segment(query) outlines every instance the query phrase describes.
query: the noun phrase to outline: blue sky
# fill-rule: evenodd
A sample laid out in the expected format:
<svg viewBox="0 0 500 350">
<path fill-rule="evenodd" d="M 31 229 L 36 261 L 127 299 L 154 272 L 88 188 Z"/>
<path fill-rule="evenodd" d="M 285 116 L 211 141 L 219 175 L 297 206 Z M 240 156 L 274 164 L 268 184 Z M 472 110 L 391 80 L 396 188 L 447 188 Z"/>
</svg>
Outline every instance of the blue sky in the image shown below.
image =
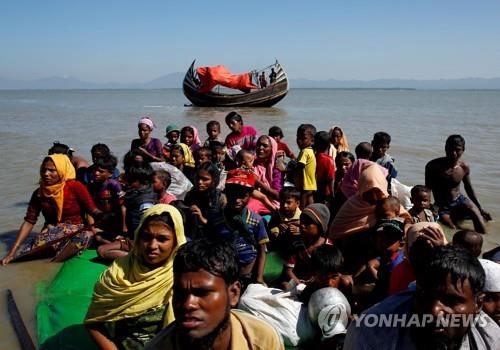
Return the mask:
<svg viewBox="0 0 500 350">
<path fill-rule="evenodd" d="M 500 76 L 500 1 L 277 1 L 127 1 L 103 0 L 99 1 L 3 0 L 0 4 L 0 77 L 20 79 L 32 79 L 50 76 L 69 76 L 92 82 L 144 82 L 172 72 L 184 72 L 195 57 L 200 65 L 226 64 L 235 73 L 271 64 L 276 57 L 282 62 L 291 78 L 328 79 L 356 79 L 401 78 L 428 79 Z"/>
</svg>

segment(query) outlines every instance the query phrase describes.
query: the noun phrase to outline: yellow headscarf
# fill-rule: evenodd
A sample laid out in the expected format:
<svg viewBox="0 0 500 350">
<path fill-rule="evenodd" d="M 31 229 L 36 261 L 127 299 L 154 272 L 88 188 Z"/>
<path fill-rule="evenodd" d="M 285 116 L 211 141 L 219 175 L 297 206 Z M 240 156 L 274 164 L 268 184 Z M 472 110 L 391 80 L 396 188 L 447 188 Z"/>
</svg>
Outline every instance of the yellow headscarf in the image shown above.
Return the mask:
<svg viewBox="0 0 500 350">
<path fill-rule="evenodd" d="M 190 167 L 195 167 L 195 162 L 191 149 L 186 144 L 182 143 L 178 143 L 178 145 L 182 148 L 185 160 L 184 165 Z"/>
<path fill-rule="evenodd" d="M 173 283 L 173 262 L 177 251 L 186 241 L 183 223 L 181 215 L 175 207 L 164 204 L 158 204 L 145 211 L 135 232 L 134 247 L 130 253 L 125 257 L 117 259 L 107 270 L 103 272 L 95 286 L 92 301 L 86 316 L 85 323 L 100 322 L 109 322 L 132 317 L 136 317 L 153 308 L 166 305 L 167 309 L 165 315 L 164 322 L 165 326 L 175 320 L 172 305 Z M 173 221 L 177 243 L 171 255 L 163 265 L 152 270 L 143 264 L 137 254 L 138 238 L 145 220 L 152 215 L 159 215 L 166 212 L 170 214 Z"/>
<path fill-rule="evenodd" d="M 57 212 L 58 223 L 61 219 L 64 199 L 64 188 L 66 180 L 74 180 L 76 177 L 76 173 L 75 169 L 67 155 L 59 154 L 54 154 L 48 156 L 53 162 L 55 166 L 60 179 L 58 183 L 48 186 L 44 185 L 42 179 L 40 182 L 40 189 L 42 196 L 48 198 L 52 198 L 55 204 Z M 43 162 L 40 169 L 40 173 L 42 170 Z"/>
</svg>

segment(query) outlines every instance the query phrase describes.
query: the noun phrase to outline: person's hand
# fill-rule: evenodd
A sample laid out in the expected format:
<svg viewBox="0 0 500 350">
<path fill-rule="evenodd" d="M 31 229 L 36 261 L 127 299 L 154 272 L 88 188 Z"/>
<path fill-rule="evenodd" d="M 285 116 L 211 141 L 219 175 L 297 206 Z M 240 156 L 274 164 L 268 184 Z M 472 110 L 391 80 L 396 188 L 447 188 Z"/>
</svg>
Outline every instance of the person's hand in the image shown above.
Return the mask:
<svg viewBox="0 0 500 350">
<path fill-rule="evenodd" d="M 7 265 L 12 259 L 13 261 L 14 255 L 13 253 L 10 253 L 5 256 L 5 257 L 0 260 L 0 264 L 3 266 Z"/>
<path fill-rule="evenodd" d="M 265 287 L 267 287 L 267 285 L 264 280 L 263 278 L 257 278 L 255 282 L 264 286 Z"/>
<path fill-rule="evenodd" d="M 436 227 L 432 227 L 430 226 L 425 228 L 421 231 L 421 235 L 425 237 L 428 243 L 431 247 L 441 246 L 444 245 L 444 237 Z"/>
<path fill-rule="evenodd" d="M 289 227 L 290 233 L 295 236 L 300 235 L 300 230 L 299 225 L 294 224 L 290 224 Z"/>
<path fill-rule="evenodd" d="M 486 221 L 491 221 L 492 219 L 491 215 L 483 209 L 480 209 L 480 212 L 483 217 Z"/>
<path fill-rule="evenodd" d="M 190 207 L 191 213 L 199 217 L 200 221 L 204 224 L 208 223 L 207 222 L 207 221 L 203 215 L 200 208 L 199 207 L 195 205 L 191 205 Z"/>
</svg>

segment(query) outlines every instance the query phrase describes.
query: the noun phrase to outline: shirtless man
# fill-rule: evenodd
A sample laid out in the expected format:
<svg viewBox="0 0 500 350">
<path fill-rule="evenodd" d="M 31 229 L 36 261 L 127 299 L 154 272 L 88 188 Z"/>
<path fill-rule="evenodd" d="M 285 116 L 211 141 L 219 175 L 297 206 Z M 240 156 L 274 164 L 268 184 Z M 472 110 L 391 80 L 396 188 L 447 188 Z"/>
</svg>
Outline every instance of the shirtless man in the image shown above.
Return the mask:
<svg viewBox="0 0 500 350">
<path fill-rule="evenodd" d="M 445 148 L 446 156 L 434 159 L 427 163 L 425 170 L 425 184 L 432 190 L 435 202 L 439 209 L 440 220 L 451 228 L 456 229 L 453 219 L 459 218 L 464 216 L 464 214 L 469 215 L 473 221 L 475 231 L 482 233 L 486 233 L 485 224 L 485 220 L 491 220 L 491 215 L 482 209 L 472 187 L 470 179 L 470 169 L 468 165 L 460 159 L 465 149 L 465 141 L 463 137 L 459 135 L 452 135 L 447 138 Z M 469 198 L 465 197 L 460 191 L 460 185 L 463 181 L 465 191 Z"/>
</svg>

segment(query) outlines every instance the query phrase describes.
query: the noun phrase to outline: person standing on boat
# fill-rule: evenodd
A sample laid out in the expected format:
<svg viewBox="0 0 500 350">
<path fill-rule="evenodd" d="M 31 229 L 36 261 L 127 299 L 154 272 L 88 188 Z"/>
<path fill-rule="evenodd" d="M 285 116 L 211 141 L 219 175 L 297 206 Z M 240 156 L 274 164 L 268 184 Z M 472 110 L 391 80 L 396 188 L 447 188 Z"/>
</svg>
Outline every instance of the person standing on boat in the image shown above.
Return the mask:
<svg viewBox="0 0 500 350">
<path fill-rule="evenodd" d="M 138 125 L 138 130 L 139 138 L 132 141 L 131 146 L 131 150 L 139 150 L 142 154 L 144 159 L 150 162 L 159 162 L 164 161 L 163 156 L 163 146 L 161 140 L 152 137 L 151 134 L 153 130 L 156 126 L 151 118 L 147 116 L 140 118 Z"/>
<path fill-rule="evenodd" d="M 269 75 L 270 84 L 272 84 L 276 81 L 277 75 L 275 71 L 274 72 L 274 68 L 271 68 L 271 71 Z"/>
<path fill-rule="evenodd" d="M 259 83 L 261 88 L 263 89 L 267 87 L 267 81 L 265 76 L 265 72 L 262 72 L 260 76 L 259 77 Z"/>
<path fill-rule="evenodd" d="M 231 131 L 231 133 L 227 135 L 225 141 L 225 145 L 227 148 L 229 157 L 234 160 L 238 151 L 241 149 L 244 149 L 255 153 L 257 138 L 258 134 L 256 130 L 253 126 L 243 124 L 243 120 L 241 115 L 234 111 L 232 111 L 225 117 L 225 121 L 227 125 Z"/>
</svg>

